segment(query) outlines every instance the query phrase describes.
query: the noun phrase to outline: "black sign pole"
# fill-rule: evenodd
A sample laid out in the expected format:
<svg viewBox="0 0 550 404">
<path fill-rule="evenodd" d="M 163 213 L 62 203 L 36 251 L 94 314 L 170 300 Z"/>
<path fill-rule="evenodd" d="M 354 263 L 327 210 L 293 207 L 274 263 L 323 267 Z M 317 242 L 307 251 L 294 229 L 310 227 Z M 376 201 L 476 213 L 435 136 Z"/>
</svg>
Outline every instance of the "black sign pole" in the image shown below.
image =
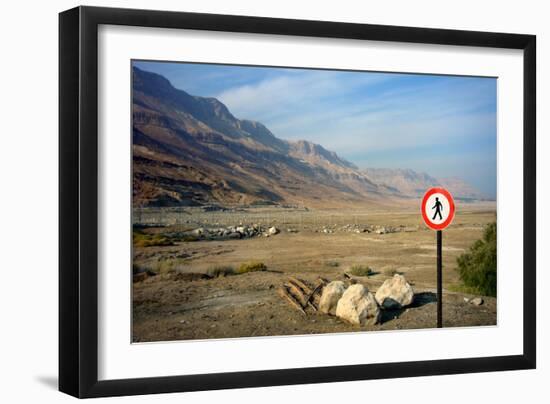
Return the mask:
<svg viewBox="0 0 550 404">
<path fill-rule="evenodd" d="M 437 328 L 442 328 L 442 230 L 437 230 Z"/>
</svg>

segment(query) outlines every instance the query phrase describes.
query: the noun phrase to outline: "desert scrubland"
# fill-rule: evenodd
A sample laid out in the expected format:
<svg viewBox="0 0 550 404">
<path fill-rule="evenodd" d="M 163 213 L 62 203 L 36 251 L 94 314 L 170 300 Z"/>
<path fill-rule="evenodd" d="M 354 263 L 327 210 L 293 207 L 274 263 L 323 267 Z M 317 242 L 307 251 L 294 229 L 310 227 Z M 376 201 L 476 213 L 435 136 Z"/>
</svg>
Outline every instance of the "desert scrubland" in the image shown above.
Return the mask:
<svg viewBox="0 0 550 404">
<path fill-rule="evenodd" d="M 435 233 L 424 226 L 418 209 L 413 204 L 389 211 L 381 209 L 325 209 L 311 210 L 303 208 L 257 207 L 209 211 L 203 208 L 141 209 L 134 211 L 134 221 L 147 225 L 137 226 L 141 239 L 134 239 L 133 342 L 328 333 L 338 332 L 433 328 L 436 324 L 436 252 Z M 353 325 L 338 318 L 306 308 L 302 314 L 275 292 L 290 277 L 295 277 L 313 286 L 319 278 L 329 281 L 342 280 L 347 284 L 361 283 L 374 293 L 386 279 L 390 278 L 396 273 L 403 274 L 414 290 L 414 302 L 406 308 L 382 311 L 379 323 L 374 325 Z M 453 285 L 459 284 L 456 258 L 467 250 L 473 242 L 481 237 L 485 225 L 496 220 L 495 203 L 459 203 L 454 223 L 443 233 L 443 247 L 444 327 L 496 325 L 496 298 L 484 297 L 480 306 L 469 302 L 475 296 L 454 291 Z M 244 263 L 265 264 L 264 270 L 223 276 L 223 268 L 237 269 Z M 351 275 L 354 268 L 369 268 L 369 273 L 362 276 Z M 245 231 L 243 236 L 232 235 L 231 228 Z M 157 241 L 150 243 L 170 245 L 148 245 L 142 238 Z M 276 228 L 278 234 L 268 234 L 271 228 Z"/>
</svg>

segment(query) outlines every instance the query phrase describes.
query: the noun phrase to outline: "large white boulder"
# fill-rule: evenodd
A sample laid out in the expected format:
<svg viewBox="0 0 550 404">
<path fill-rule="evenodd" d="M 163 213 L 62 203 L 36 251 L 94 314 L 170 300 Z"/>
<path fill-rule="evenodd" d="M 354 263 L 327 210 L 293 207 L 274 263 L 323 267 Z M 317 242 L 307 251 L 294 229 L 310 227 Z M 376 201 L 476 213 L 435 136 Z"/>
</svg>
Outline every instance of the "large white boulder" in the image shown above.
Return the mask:
<svg viewBox="0 0 550 404">
<path fill-rule="evenodd" d="M 332 281 L 324 287 L 322 293 L 321 298 L 319 304 L 319 309 L 322 313 L 334 315 L 336 314 L 336 310 L 337 304 L 339 300 L 342 296 L 346 288 L 344 282 L 340 281 Z"/>
<path fill-rule="evenodd" d="M 411 304 L 414 298 L 414 292 L 412 286 L 408 283 L 403 275 L 395 274 L 391 279 L 387 279 L 376 292 L 375 296 L 376 300 L 381 307 L 385 309 L 398 309 Z"/>
<path fill-rule="evenodd" d="M 336 310 L 336 315 L 341 318 L 353 324 L 362 325 L 368 324 L 371 325 L 379 322 L 380 314 L 380 310 L 373 294 L 369 292 L 367 288 L 359 283 L 348 287 L 338 302 Z"/>
</svg>

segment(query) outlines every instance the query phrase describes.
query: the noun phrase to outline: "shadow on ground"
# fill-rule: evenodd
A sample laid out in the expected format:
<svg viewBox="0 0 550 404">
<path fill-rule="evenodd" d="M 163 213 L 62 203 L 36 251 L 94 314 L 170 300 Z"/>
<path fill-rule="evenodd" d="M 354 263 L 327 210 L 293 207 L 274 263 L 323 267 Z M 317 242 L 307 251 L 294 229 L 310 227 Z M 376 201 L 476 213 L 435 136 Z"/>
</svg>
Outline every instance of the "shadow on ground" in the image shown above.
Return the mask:
<svg viewBox="0 0 550 404">
<path fill-rule="evenodd" d="M 380 323 L 383 324 L 388 321 L 393 320 L 397 318 L 409 308 L 416 308 L 421 307 L 427 304 L 432 303 L 437 301 L 437 295 L 432 292 L 422 292 L 414 295 L 414 299 L 411 305 L 405 308 L 397 309 L 386 310 L 382 310 L 381 314 Z"/>
</svg>

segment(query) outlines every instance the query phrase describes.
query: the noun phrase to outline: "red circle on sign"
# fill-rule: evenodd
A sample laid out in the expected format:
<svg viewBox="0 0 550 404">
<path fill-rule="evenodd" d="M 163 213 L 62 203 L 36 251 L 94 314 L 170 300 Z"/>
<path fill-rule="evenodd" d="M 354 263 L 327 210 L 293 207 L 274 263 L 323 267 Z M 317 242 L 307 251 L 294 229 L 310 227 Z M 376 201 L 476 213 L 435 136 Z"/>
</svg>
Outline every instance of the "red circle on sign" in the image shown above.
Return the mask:
<svg viewBox="0 0 550 404">
<path fill-rule="evenodd" d="M 446 189 L 442 188 L 435 187 L 429 189 L 425 194 L 422 201 L 421 207 L 421 211 L 423 219 L 426 225 L 430 228 L 434 230 L 443 230 L 451 223 L 454 218 L 455 210 L 455 206 L 454 201 L 452 196 Z M 437 224 L 432 222 L 426 214 L 426 206 L 427 202 L 431 195 L 436 193 L 440 193 L 448 200 L 449 206 L 449 214 L 445 221 L 441 223 Z"/>
</svg>

